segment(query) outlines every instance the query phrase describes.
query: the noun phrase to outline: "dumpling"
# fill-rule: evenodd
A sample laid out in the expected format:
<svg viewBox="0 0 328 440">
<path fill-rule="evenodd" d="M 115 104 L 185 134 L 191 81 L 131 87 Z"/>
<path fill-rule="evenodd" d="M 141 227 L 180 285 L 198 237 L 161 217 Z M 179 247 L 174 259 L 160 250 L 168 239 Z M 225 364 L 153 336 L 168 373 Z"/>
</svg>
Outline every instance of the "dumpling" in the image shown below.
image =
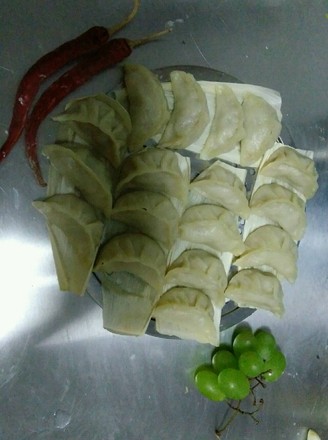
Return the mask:
<svg viewBox="0 0 328 440">
<path fill-rule="evenodd" d="M 216 161 L 197 176 L 191 183 L 190 187 L 191 191 L 200 194 L 208 203 L 212 203 L 220 205 L 243 218 L 248 218 L 250 209 L 248 205 L 248 201 L 246 195 L 246 190 L 244 185 L 237 175 L 222 166 L 220 161 Z"/>
<path fill-rule="evenodd" d="M 116 169 L 119 166 L 127 150 L 127 140 L 131 130 L 131 122 L 129 114 L 123 106 L 113 98 L 103 94 L 74 99 L 67 104 L 64 112 L 54 117 L 54 120 L 67 124 L 78 137 L 82 139 L 91 147 L 96 149 L 99 154 L 107 158 Z"/>
<path fill-rule="evenodd" d="M 224 208 L 214 205 L 203 204 L 205 205 L 196 205 L 187 209 L 182 216 L 179 228 L 179 238 L 183 240 L 188 241 L 200 248 L 207 250 L 211 249 L 215 252 L 230 252 L 236 255 L 240 255 L 245 249 L 238 227 L 235 215 Z"/>
<path fill-rule="evenodd" d="M 250 166 L 259 160 L 266 151 L 272 146 L 279 136 L 281 129 L 281 124 L 276 113 L 275 109 L 262 98 L 250 93 L 245 96 L 242 106 L 244 117 L 245 136 L 241 141 L 241 151 L 240 162 L 242 166 Z"/>
<path fill-rule="evenodd" d="M 315 168 L 314 161 L 310 158 L 300 153 L 296 150 L 288 146 L 282 146 L 273 152 L 261 167 L 260 174 L 266 176 L 274 178 L 280 181 L 285 182 L 297 191 L 301 193 L 306 199 L 313 197 L 318 188 L 318 174 Z"/>
<path fill-rule="evenodd" d="M 227 285 L 227 276 L 222 263 L 220 259 L 203 250 L 194 249 L 184 251 L 169 267 L 165 276 L 164 283 L 164 291 L 168 290 L 174 287 L 188 287 L 200 290 L 207 294 L 212 301 L 218 306 L 223 307 L 225 301 L 224 292 Z"/>
<path fill-rule="evenodd" d="M 90 149 L 79 145 L 69 144 L 64 145 L 55 144 L 46 146 L 43 150 L 43 154 L 48 157 L 53 167 L 71 183 L 75 187 L 78 189 L 87 202 L 98 209 L 103 212 L 106 217 L 110 218 L 112 207 L 112 177 L 108 166 L 103 159 L 94 155 Z"/>
<path fill-rule="evenodd" d="M 174 71 L 170 74 L 172 89 L 174 97 L 174 106 L 169 121 L 159 142 L 159 146 L 164 148 L 181 149 L 186 148 L 200 137 L 209 122 L 209 112 L 205 93 L 192 75 L 182 71 Z"/>
<path fill-rule="evenodd" d="M 111 274 L 104 274 L 101 276 L 103 305 L 103 326 L 111 332 L 125 335 L 138 336 L 145 334 L 147 328 L 155 305 L 159 297 L 159 292 L 144 281 L 131 273 L 125 272 L 115 272 Z"/>
<path fill-rule="evenodd" d="M 103 245 L 98 254 L 94 269 L 95 271 L 111 273 L 112 272 L 128 272 L 142 279 L 156 290 L 161 292 L 163 287 L 163 282 L 166 266 L 166 260 L 165 255 L 159 244 L 149 237 L 143 234 L 137 233 L 127 232 L 112 238 Z"/>
<path fill-rule="evenodd" d="M 294 240 L 300 240 L 303 236 L 305 232 L 307 221 L 306 222 L 305 203 L 295 193 L 284 187 L 276 183 L 269 184 L 265 184 L 259 187 L 252 196 L 250 202 L 250 207 L 252 213 L 261 217 L 266 217 L 289 233 Z"/>
<path fill-rule="evenodd" d="M 170 200 L 162 194 L 149 191 L 132 191 L 120 196 L 116 201 L 112 213 L 112 219 L 117 220 L 128 225 L 142 233 L 149 236 L 159 243 L 165 250 L 171 248 L 177 236 L 178 230 L 178 225 L 180 217 Z"/>
<path fill-rule="evenodd" d="M 184 207 L 186 203 L 188 195 L 190 178 L 190 161 L 177 153 L 167 150 L 163 150 L 155 148 L 148 148 L 139 153 L 132 154 L 123 162 L 120 173 L 116 192 L 118 196 L 129 191 L 144 190 L 161 193 L 171 199 L 176 199 L 180 200 L 181 204 L 180 208 Z"/>
<path fill-rule="evenodd" d="M 225 292 L 227 298 L 234 301 L 239 307 L 247 307 L 267 310 L 280 317 L 284 314 L 283 293 L 281 285 L 278 279 L 271 273 L 265 272 L 255 269 L 245 269 L 236 273 L 231 279 Z"/>
<path fill-rule="evenodd" d="M 136 151 L 141 149 L 147 140 L 158 134 L 162 133 L 169 119 L 170 114 L 162 86 L 157 76 L 144 66 L 137 64 L 129 64 L 124 66 L 124 78 L 129 104 L 129 111 L 132 123 L 132 130 L 130 134 L 128 143 L 130 151 Z"/>
<path fill-rule="evenodd" d="M 190 288 L 179 287 L 175 287 L 163 294 L 159 299 L 153 312 L 153 316 L 156 321 L 156 330 L 162 334 L 179 337 L 180 339 L 194 340 L 201 343 L 208 343 L 218 347 L 219 343 L 219 336 L 214 321 L 214 311 L 210 300 L 206 294 L 199 290 Z"/>
<path fill-rule="evenodd" d="M 215 110 L 214 117 L 211 123 L 209 134 L 200 154 L 200 158 L 205 160 L 214 158 L 233 149 L 241 140 L 244 136 L 245 132 L 243 125 L 243 113 L 241 105 L 231 88 L 225 85 L 217 85 L 215 88 Z"/>
<path fill-rule="evenodd" d="M 248 268 L 253 267 L 265 270 L 268 268 L 275 271 L 280 276 L 286 279 L 290 282 L 295 282 L 297 274 L 297 262 L 298 252 L 296 243 L 291 238 L 289 234 L 278 226 L 270 225 L 265 225 L 256 229 L 248 235 L 245 241 L 246 250 L 240 257 L 235 260 L 234 264 L 241 268 Z"/>
<path fill-rule="evenodd" d="M 72 194 L 58 194 L 41 201 L 34 201 L 32 205 L 46 217 L 48 230 L 50 237 L 59 286 L 62 291 L 69 291 L 81 295 L 85 292 L 101 240 L 104 228 L 104 224 L 100 221 L 94 208 L 85 201 Z"/>
</svg>

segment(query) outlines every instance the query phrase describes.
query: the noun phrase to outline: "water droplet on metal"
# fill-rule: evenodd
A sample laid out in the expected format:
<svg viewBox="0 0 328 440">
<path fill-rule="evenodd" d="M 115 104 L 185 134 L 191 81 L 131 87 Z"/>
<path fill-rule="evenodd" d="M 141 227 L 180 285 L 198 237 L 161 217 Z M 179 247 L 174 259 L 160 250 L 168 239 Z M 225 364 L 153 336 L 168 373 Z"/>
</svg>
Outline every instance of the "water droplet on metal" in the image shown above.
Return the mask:
<svg viewBox="0 0 328 440">
<path fill-rule="evenodd" d="M 55 411 L 54 416 L 54 424 L 55 428 L 59 429 L 63 429 L 68 426 L 71 420 L 71 416 L 68 412 L 64 410 L 59 409 Z"/>
</svg>

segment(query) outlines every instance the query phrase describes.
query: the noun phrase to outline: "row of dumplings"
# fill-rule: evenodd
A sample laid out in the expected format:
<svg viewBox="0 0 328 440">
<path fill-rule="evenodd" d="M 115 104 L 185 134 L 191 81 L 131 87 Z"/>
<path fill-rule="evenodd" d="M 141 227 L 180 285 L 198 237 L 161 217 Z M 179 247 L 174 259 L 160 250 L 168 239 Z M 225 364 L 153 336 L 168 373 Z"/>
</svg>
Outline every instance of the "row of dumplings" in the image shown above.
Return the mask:
<svg viewBox="0 0 328 440">
<path fill-rule="evenodd" d="M 297 150 L 289 146 L 276 143 L 265 155 L 260 165 L 249 202 L 250 210 L 250 215 L 246 221 L 243 230 L 245 252 L 235 259 L 233 263 L 238 269 L 237 273 L 231 280 L 226 292 L 226 296 L 234 301 L 240 306 L 245 306 L 266 309 L 279 316 L 283 314 L 284 308 L 281 281 L 285 280 L 292 283 L 296 280 L 297 274 L 298 242 L 304 235 L 306 224 L 305 202 L 314 195 L 318 187 L 318 176 L 312 159 L 313 155 L 310 151 Z"/>
<path fill-rule="evenodd" d="M 170 82 L 161 83 L 155 74 L 142 65 L 128 65 L 124 67 L 125 99 L 124 105 L 129 109 L 132 125 L 132 130 L 128 139 L 130 151 L 139 151 L 149 139 L 154 139 L 160 148 L 185 149 L 198 153 L 201 159 L 223 158 L 244 166 L 253 166 L 259 163 L 262 156 L 274 143 L 281 131 L 281 98 L 277 92 L 263 87 L 233 83 L 224 83 L 197 81 L 192 74 L 178 70 L 170 72 Z M 122 98 L 122 93 L 117 93 L 118 98 Z"/>
<path fill-rule="evenodd" d="M 130 155 L 123 161 L 118 178 L 108 235 L 98 254 L 94 269 L 101 278 L 103 290 L 103 308 L 104 326 L 113 332 L 137 335 L 143 334 L 146 330 L 151 317 L 155 317 L 157 330 L 162 333 L 214 344 L 219 344 L 221 310 L 225 302 L 224 292 L 228 281 L 228 275 L 232 255 L 238 255 L 244 248 L 238 225 L 238 214 L 228 209 L 235 195 L 241 199 L 247 217 L 247 202 L 245 189 L 238 177 L 232 173 L 227 165 L 216 163 L 204 171 L 194 180 L 195 186 L 193 191 L 197 192 L 197 182 L 200 182 L 200 195 L 204 193 L 204 182 L 219 190 L 196 202 L 190 190 L 190 166 L 189 159 L 169 150 L 150 148 Z M 118 226 L 114 223 L 124 224 L 125 228 Z"/>
<path fill-rule="evenodd" d="M 171 83 L 161 84 L 149 70 L 137 65 L 125 67 L 125 88 L 118 101 L 103 95 L 73 100 L 56 119 L 61 124 L 56 144 L 45 147 L 44 152 L 50 162 L 47 199 L 33 204 L 46 216 L 60 288 L 84 294 L 92 270 L 96 270 L 102 281 L 104 326 L 114 332 L 126 334 L 144 334 L 151 316 L 156 318 L 156 327 L 159 332 L 218 345 L 221 310 L 227 297 L 241 306 L 263 308 L 281 316 L 283 310 L 281 280 L 295 281 L 297 266 L 297 241 L 302 237 L 305 227 L 305 203 L 317 190 L 317 177 L 312 158 L 302 152 L 274 142 L 280 129 L 280 97 L 266 89 L 250 86 L 255 93 L 249 93 L 249 87 L 239 84 L 198 83 L 184 72 L 172 72 Z M 258 173 L 250 199 L 245 187 L 246 170 L 215 160 L 190 181 L 190 160 L 171 149 L 186 148 L 199 153 L 201 158 L 219 157 L 246 165 L 257 164 Z M 187 134 L 184 120 L 193 108 L 185 93 L 194 101 L 195 115 L 202 116 L 198 125 L 193 123 Z M 152 136 L 160 148 L 139 149 Z M 248 152 L 257 152 L 256 157 L 246 159 Z M 201 112 L 205 101 L 209 111 Z M 261 137 L 256 127 L 266 135 Z M 231 268 L 238 272 L 232 277 Z M 229 100 L 238 106 L 228 105 Z"/>
<path fill-rule="evenodd" d="M 298 209 L 291 198 L 269 196 L 262 205 L 253 207 L 253 198 L 257 191 L 270 185 L 275 189 L 279 182 L 283 191 L 293 187 L 303 194 L 313 195 L 316 189 L 316 174 L 313 161 L 290 147 L 278 145 L 260 168 L 249 205 L 244 184 L 246 172 L 218 161 L 206 168 L 190 183 L 190 160 L 173 151 L 150 148 L 124 159 L 116 183 L 103 180 L 103 185 L 98 186 L 100 164 L 104 165 L 101 159 L 84 146 L 56 144 L 44 149 L 52 164 L 52 173 L 55 169 L 72 184 L 72 189 L 78 189 L 79 194 L 52 195 L 46 201 L 34 203 L 44 214 L 48 209 L 48 227 L 53 237 L 52 243 L 59 247 L 58 230 L 72 241 L 70 264 L 57 264 L 60 268 L 65 267 L 67 276 L 74 280 L 74 273 L 89 273 L 91 268 L 102 273 L 104 317 L 104 324 L 109 330 L 126 334 L 144 334 L 151 316 L 155 316 L 157 331 L 217 345 L 219 341 L 220 312 L 227 297 L 241 306 L 263 308 L 279 315 L 283 312 L 281 284 L 278 279 L 285 278 L 292 282 L 296 277 L 297 246 L 288 231 L 284 229 L 285 219 L 293 217 L 293 211 Z M 71 267 L 76 261 L 83 236 L 88 236 L 91 245 L 85 272 L 81 264 L 75 264 L 78 270 Z M 274 175 L 275 181 L 258 186 L 262 178 L 262 172 Z M 231 263 L 241 270 L 228 281 Z M 240 218 L 246 219 L 243 240 L 238 227 Z M 101 209 L 103 217 L 110 219 L 106 229 L 96 212 Z M 298 184 L 295 177 L 297 173 L 310 183 L 304 186 Z M 285 175 L 276 171 L 282 163 L 286 170 Z M 85 187 L 97 189 L 89 197 Z M 74 229 L 62 213 L 74 220 Z M 113 221 L 126 226 L 116 230 Z M 259 228 L 254 220 L 255 216 L 262 219 Z M 74 290 L 74 285 L 69 285 L 62 290 Z M 94 267 L 92 256 L 98 255 Z M 82 176 L 82 182 L 76 181 L 76 176 Z M 104 239 L 106 244 L 97 251 Z M 88 221 L 81 227 L 84 218 Z M 57 248 L 54 255 L 60 254 Z M 89 199 L 89 205 L 83 199 Z"/>
</svg>

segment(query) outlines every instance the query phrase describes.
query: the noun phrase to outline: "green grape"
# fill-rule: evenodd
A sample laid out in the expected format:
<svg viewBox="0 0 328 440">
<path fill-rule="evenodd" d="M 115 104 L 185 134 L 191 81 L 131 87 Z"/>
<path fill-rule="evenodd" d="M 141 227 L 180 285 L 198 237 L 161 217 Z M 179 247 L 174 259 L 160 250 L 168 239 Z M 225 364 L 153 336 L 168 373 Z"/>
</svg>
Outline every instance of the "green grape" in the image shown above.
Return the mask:
<svg viewBox="0 0 328 440">
<path fill-rule="evenodd" d="M 249 381 L 246 376 L 243 372 L 237 369 L 232 368 L 228 368 L 221 371 L 218 376 L 218 383 L 220 388 L 228 399 L 240 400 L 246 398 L 250 391 L 250 386 Z"/>
<path fill-rule="evenodd" d="M 238 364 L 239 368 L 244 374 L 250 378 L 253 378 L 258 376 L 265 371 L 264 362 L 260 355 L 254 351 L 246 351 L 241 354 L 238 360 Z"/>
<path fill-rule="evenodd" d="M 251 330 L 247 329 L 246 329 L 237 334 L 233 341 L 233 349 L 236 356 L 239 356 L 242 352 L 256 350 L 256 340 Z"/>
<path fill-rule="evenodd" d="M 256 350 L 261 357 L 265 360 L 269 359 L 276 349 L 276 342 L 274 336 L 270 333 L 264 330 L 259 330 L 255 332 L 256 344 Z"/>
<path fill-rule="evenodd" d="M 214 354 L 212 358 L 212 363 L 214 370 L 218 373 L 227 368 L 238 368 L 238 362 L 234 354 L 228 350 L 219 350 L 214 353 Z"/>
<path fill-rule="evenodd" d="M 200 393 L 210 400 L 217 401 L 221 401 L 227 398 L 219 386 L 218 381 L 218 376 L 213 369 L 209 368 L 201 368 L 197 370 L 194 378 L 195 384 Z"/>
<path fill-rule="evenodd" d="M 269 382 L 273 382 L 277 380 L 283 373 L 286 367 L 286 359 L 282 352 L 278 350 L 276 350 L 268 360 L 264 362 L 264 371 L 265 371 L 262 375 L 263 379 L 264 379 Z"/>
</svg>

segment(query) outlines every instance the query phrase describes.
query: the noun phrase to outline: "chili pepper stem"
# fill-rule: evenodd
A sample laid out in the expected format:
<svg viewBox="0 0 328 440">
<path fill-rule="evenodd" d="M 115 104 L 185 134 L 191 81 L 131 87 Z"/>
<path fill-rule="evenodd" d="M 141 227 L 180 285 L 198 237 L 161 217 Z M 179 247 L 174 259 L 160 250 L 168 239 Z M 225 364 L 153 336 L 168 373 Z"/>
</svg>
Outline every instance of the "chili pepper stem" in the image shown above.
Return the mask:
<svg viewBox="0 0 328 440">
<path fill-rule="evenodd" d="M 171 29 L 167 29 L 154 33 L 142 38 L 134 40 L 126 40 L 130 48 L 132 49 L 138 46 L 145 44 L 149 42 L 157 39 L 166 34 L 171 32 L 173 30 Z"/>
<path fill-rule="evenodd" d="M 141 0 L 134 0 L 133 3 L 133 8 L 127 17 L 126 17 L 119 23 L 110 28 L 107 29 L 109 34 L 112 35 L 116 33 L 126 26 L 135 16 L 140 6 L 140 4 Z"/>
</svg>

